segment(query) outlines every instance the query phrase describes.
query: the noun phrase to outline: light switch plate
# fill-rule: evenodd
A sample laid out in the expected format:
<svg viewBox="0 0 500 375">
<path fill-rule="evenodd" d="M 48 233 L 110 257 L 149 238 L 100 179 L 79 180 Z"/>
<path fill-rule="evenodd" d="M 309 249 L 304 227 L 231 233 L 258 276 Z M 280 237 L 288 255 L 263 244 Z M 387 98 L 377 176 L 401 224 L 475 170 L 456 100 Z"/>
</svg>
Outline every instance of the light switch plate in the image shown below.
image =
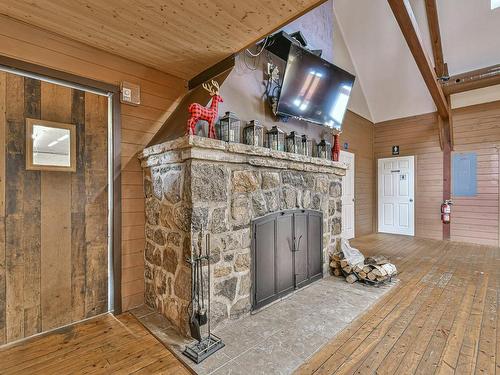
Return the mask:
<svg viewBox="0 0 500 375">
<path fill-rule="evenodd" d="M 120 99 L 121 103 L 123 103 L 133 105 L 140 105 L 140 87 L 139 85 L 124 81 L 124 82 L 121 83 L 121 88 L 120 93 L 121 91 Z"/>
</svg>

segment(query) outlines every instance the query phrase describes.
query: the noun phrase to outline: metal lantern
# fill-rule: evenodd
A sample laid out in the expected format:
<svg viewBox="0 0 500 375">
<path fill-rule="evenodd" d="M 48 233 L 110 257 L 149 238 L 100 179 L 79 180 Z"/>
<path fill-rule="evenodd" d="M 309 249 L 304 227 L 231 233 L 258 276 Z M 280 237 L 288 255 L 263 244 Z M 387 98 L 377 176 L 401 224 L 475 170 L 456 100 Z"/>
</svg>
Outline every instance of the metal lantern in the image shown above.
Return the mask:
<svg viewBox="0 0 500 375">
<path fill-rule="evenodd" d="M 326 159 L 331 160 L 331 152 L 332 148 L 331 143 L 327 142 L 323 138 L 318 145 L 317 143 L 317 157 Z"/>
<path fill-rule="evenodd" d="M 218 139 L 227 142 L 240 143 L 240 136 L 241 122 L 236 115 L 232 112 L 226 112 L 224 116 L 220 118 L 218 126 Z"/>
<path fill-rule="evenodd" d="M 302 154 L 308 156 L 312 156 L 313 154 L 313 144 L 312 140 L 308 139 L 307 135 L 303 134 L 302 137 L 301 142 L 302 140 Z"/>
<path fill-rule="evenodd" d="M 298 154 L 302 154 L 302 137 L 297 134 L 297 132 L 293 131 L 289 133 L 289 134 L 286 138 L 287 152 L 295 153 Z"/>
<path fill-rule="evenodd" d="M 258 120 L 253 120 L 244 128 L 243 133 L 244 143 L 250 145 L 258 146 L 263 148 L 264 132 L 264 127 L 260 124 Z"/>
<path fill-rule="evenodd" d="M 276 126 L 273 126 L 272 129 L 267 132 L 268 143 L 268 147 L 273 150 L 280 151 L 285 151 L 285 135 L 284 131 L 280 129 Z"/>
</svg>

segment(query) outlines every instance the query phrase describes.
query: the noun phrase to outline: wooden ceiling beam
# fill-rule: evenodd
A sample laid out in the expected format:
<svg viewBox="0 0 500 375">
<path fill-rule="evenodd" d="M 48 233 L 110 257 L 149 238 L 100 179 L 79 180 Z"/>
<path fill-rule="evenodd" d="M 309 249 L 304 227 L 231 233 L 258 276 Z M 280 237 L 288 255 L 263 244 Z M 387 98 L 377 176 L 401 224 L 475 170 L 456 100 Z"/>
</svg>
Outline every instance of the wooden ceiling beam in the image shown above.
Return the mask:
<svg viewBox="0 0 500 375">
<path fill-rule="evenodd" d="M 500 64 L 488 67 L 451 76 L 448 81 L 442 83 L 443 90 L 445 95 L 449 95 L 472 90 L 500 84 Z"/>
<path fill-rule="evenodd" d="M 427 19 L 431 41 L 432 48 L 434 59 L 436 76 L 441 77 L 448 76 L 447 66 L 444 60 L 440 31 L 439 20 L 438 16 L 436 0 L 425 0 Z"/>
<path fill-rule="evenodd" d="M 444 119 L 448 119 L 450 115 L 449 107 L 445 96 L 437 77 L 436 73 L 430 60 L 424 48 L 417 23 L 409 3 L 403 0 L 387 0 L 399 25 L 405 39 L 414 58 L 418 68 L 431 95 L 437 108 L 439 115 Z"/>
</svg>

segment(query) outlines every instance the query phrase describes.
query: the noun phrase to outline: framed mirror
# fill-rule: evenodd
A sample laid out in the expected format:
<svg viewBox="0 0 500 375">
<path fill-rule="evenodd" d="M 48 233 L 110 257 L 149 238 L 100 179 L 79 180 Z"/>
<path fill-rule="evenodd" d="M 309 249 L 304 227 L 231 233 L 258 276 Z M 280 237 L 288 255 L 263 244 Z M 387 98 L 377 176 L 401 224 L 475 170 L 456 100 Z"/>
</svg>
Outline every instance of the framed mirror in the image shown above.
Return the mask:
<svg viewBox="0 0 500 375">
<path fill-rule="evenodd" d="M 76 126 L 72 124 L 68 124 L 28 118 L 26 120 L 26 170 L 33 170 L 64 171 L 72 172 L 76 172 Z"/>
</svg>

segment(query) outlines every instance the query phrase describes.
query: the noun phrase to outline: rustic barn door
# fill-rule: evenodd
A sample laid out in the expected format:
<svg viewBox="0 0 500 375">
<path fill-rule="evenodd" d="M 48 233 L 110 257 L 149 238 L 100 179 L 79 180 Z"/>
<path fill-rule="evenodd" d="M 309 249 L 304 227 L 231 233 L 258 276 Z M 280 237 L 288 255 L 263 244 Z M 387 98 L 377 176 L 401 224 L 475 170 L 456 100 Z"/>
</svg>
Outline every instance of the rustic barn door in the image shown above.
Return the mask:
<svg viewBox="0 0 500 375">
<path fill-rule="evenodd" d="M 108 103 L 106 97 L 0 71 L 0 326 L 0 344 L 14 341 L 102 313 L 108 310 L 108 263 Z M 76 125 L 76 172 L 26 169 L 26 118 L 38 119 Z"/>
</svg>

